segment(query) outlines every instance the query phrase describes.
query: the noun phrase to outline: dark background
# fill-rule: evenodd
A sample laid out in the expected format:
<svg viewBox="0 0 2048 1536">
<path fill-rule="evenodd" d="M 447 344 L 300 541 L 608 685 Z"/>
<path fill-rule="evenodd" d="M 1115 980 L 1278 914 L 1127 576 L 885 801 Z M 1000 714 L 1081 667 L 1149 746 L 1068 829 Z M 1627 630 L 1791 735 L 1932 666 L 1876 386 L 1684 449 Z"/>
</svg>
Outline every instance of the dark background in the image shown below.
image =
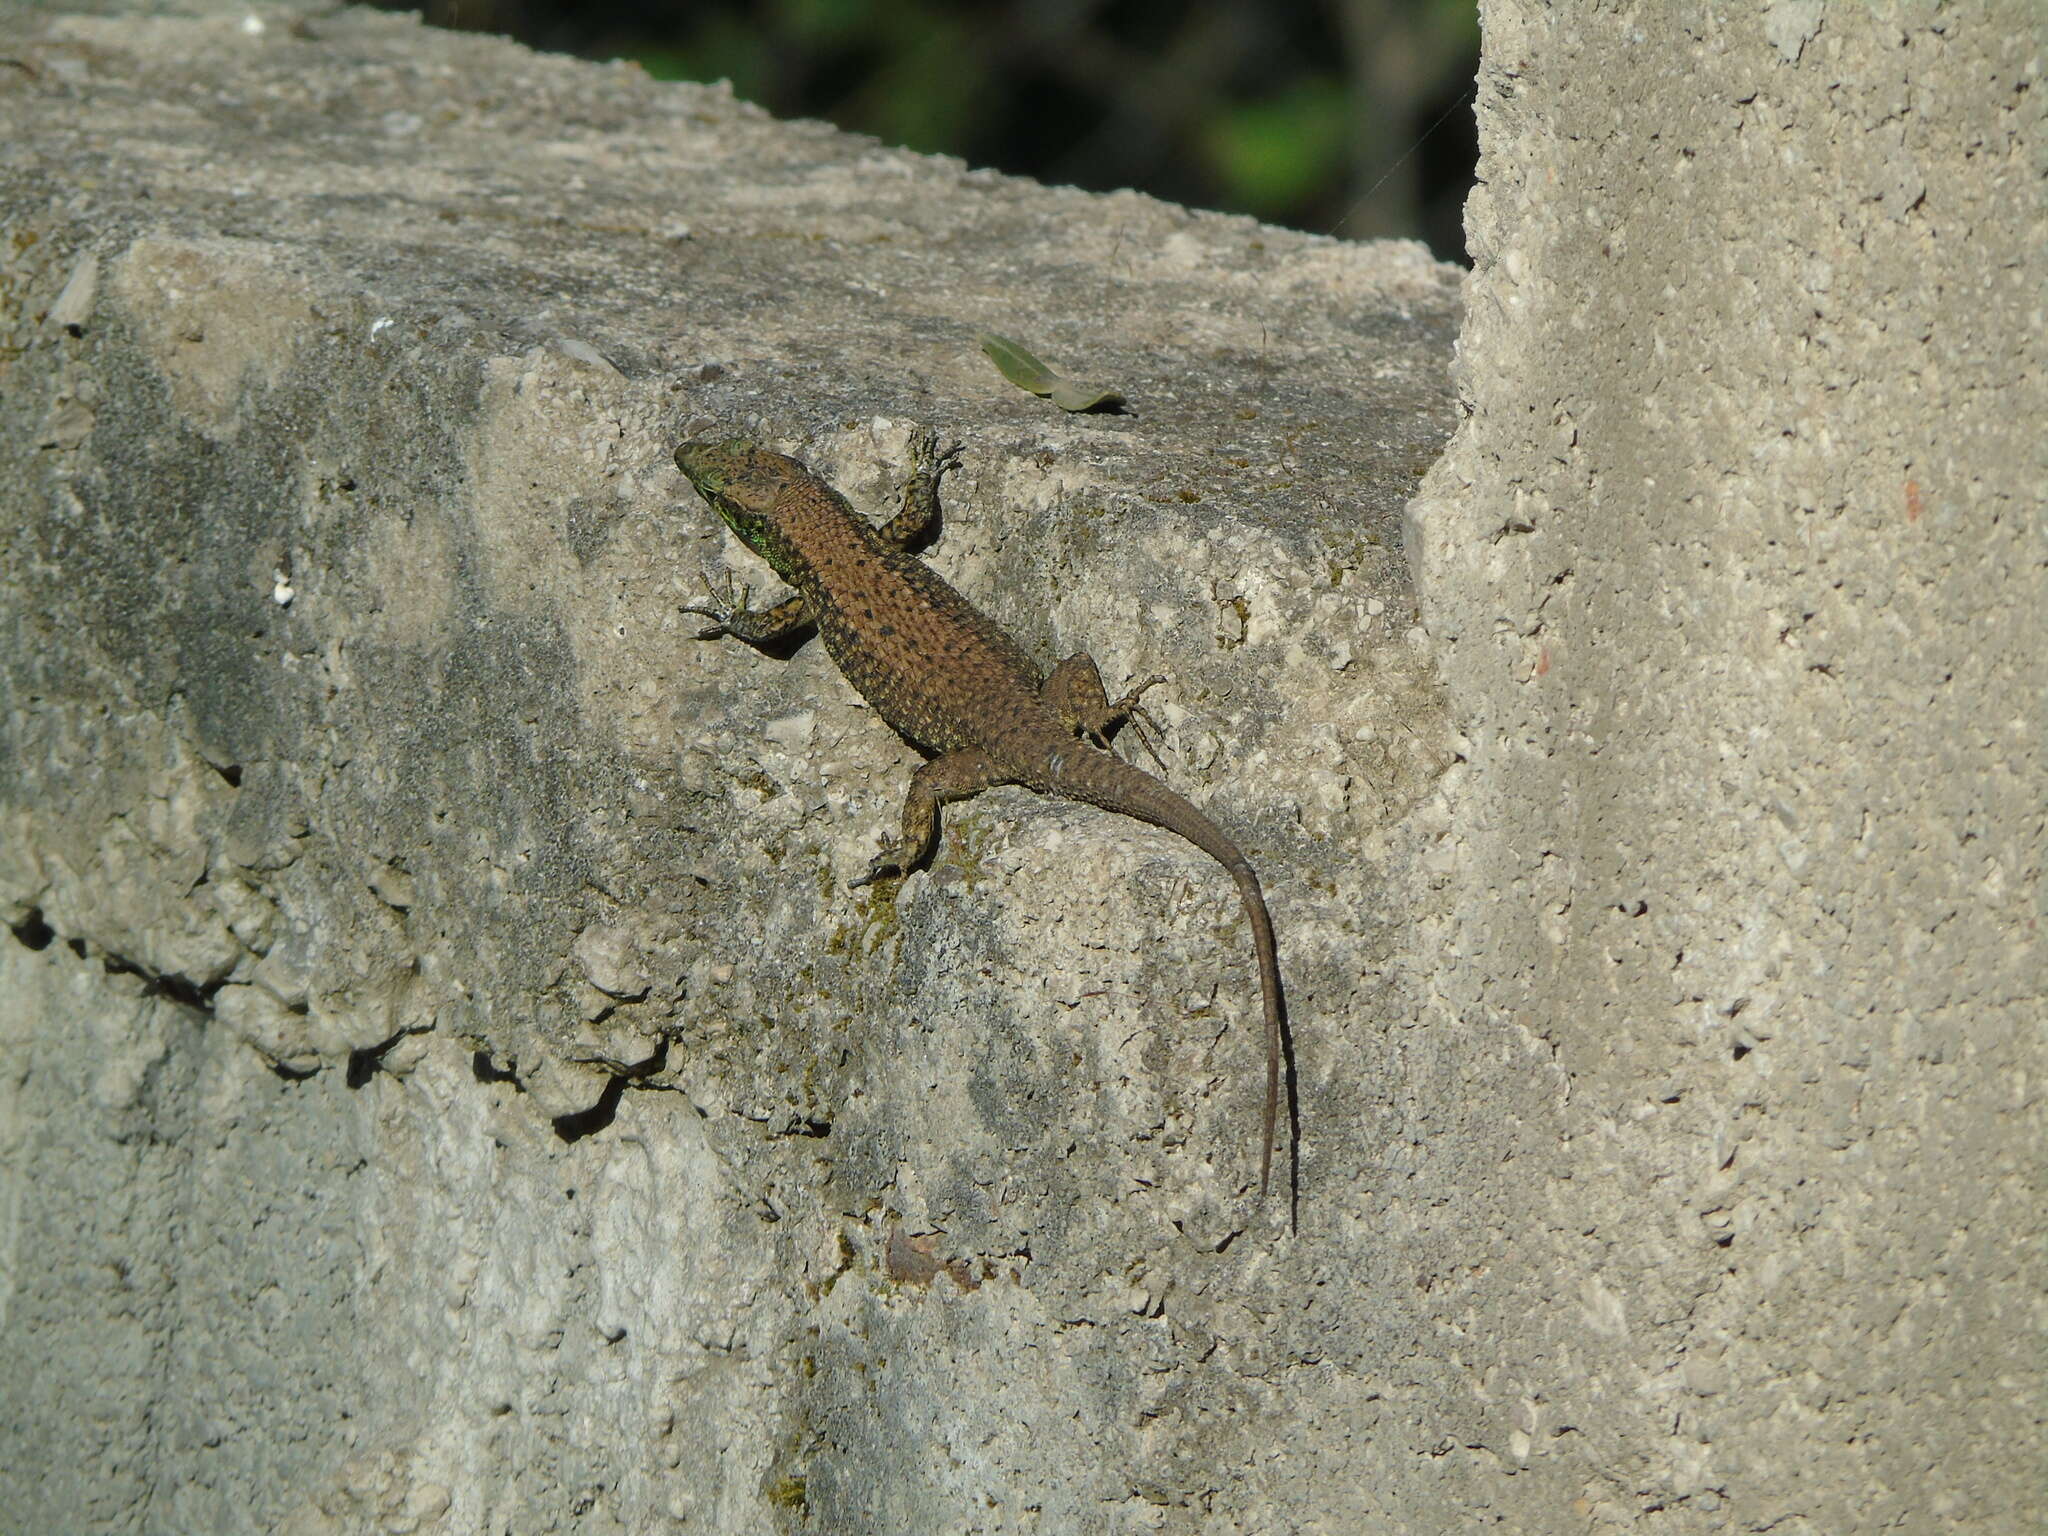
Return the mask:
<svg viewBox="0 0 2048 1536">
<path fill-rule="evenodd" d="M 1049 182 L 1105 191 L 1129 186 L 1183 204 L 1249 213 L 1273 222 L 1356 239 L 1393 235 L 1423 238 L 1439 257 L 1463 262 L 1462 206 L 1477 153 L 1469 94 L 1478 59 L 1476 0 L 822 0 L 684 0 L 637 4 L 559 0 L 397 0 L 385 9 L 421 9 L 432 25 L 507 34 L 537 48 L 599 59 L 630 58 L 661 79 L 731 80 L 737 93 L 782 117 L 816 117 L 890 142 Z"/>
</svg>

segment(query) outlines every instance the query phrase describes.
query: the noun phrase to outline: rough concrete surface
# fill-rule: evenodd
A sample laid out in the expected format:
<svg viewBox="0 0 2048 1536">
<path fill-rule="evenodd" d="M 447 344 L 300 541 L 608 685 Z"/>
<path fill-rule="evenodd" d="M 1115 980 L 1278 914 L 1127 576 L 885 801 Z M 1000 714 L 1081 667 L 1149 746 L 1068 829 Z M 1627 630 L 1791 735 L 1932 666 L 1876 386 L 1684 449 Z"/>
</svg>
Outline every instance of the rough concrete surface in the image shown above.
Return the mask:
<svg viewBox="0 0 2048 1536">
<path fill-rule="evenodd" d="M 1537 1064 L 1506 1132 L 1445 1152 L 1463 1163 L 1515 1156 L 1518 1198 L 1466 1200 L 1461 1218 L 1511 1259 L 1452 1281 L 1478 1324 L 1469 1454 L 1527 1461 L 1546 1517 L 1510 1516 L 1513 1527 L 1824 1531 L 2039 1530 L 2048 1475 L 2043 1386 L 2044 773 L 2048 685 L 2048 381 L 2044 381 L 2048 31 L 2038 7 L 1790 4 L 1577 19 L 1507 3 L 1488 6 L 1461 390 L 1471 414 L 1414 509 L 1408 549 L 1466 747 L 1445 788 L 1449 829 L 1433 858 L 1441 891 L 1409 942 L 1437 958 L 1421 1026 L 1477 1057 L 1524 1048 Z"/>
<path fill-rule="evenodd" d="M 0 911 L 0 1525 L 24 1530 L 826 1532 L 2024 1530 L 2040 1476 L 2042 683 L 2041 40 L 2022 14 L 1788 5 L 1684 28 L 1490 7 L 1472 281 L 1404 246 L 1350 246 L 1123 196 L 1044 189 L 759 114 L 726 95 L 328 7 L 0 8 Z M 1111 682 L 1164 671 L 1169 777 L 1237 836 L 1267 876 L 1290 989 L 1300 1104 L 1299 1231 L 1253 1203 L 1260 1033 L 1248 937 L 1221 872 L 1162 833 L 1009 790 L 951 809 L 939 857 L 897 889 L 851 891 L 917 760 L 807 646 L 785 660 L 688 640 L 702 567 L 773 587 L 673 471 L 672 444 L 705 429 L 758 432 L 880 507 L 923 421 L 968 443 L 933 563 L 1048 659 L 1087 646 Z M 1135 415 L 1069 417 L 1001 382 L 971 341 L 985 328 L 1125 391 Z"/>
<path fill-rule="evenodd" d="M 1398 1112 L 1368 1063 L 1395 1019 L 1391 834 L 1453 756 L 1399 543 L 1400 510 L 1449 434 L 1458 275 L 1413 246 L 1358 247 L 1125 197 L 1049 190 L 764 116 L 715 89 L 673 86 L 361 11 L 12 15 L 0 81 L 0 427 L 6 492 L 0 880 L 9 944 L 0 1502 L 46 1528 L 336 1531 L 1137 1529 L 1210 1518 L 1258 1528 L 1348 1466 L 1375 1359 L 1414 1330 L 1371 1298 L 1410 1285 L 1418 1260 L 1365 1226 L 1358 1177 Z M 1252 1201 L 1263 1071 L 1256 969 L 1231 882 L 1195 850 L 1139 825 L 1007 790 L 952 810 L 939 858 L 897 889 L 853 890 L 918 761 L 809 646 L 785 660 L 691 640 L 705 567 L 773 585 L 676 473 L 669 453 L 688 434 L 748 430 L 805 455 L 871 508 L 887 502 L 919 421 L 967 443 L 934 562 L 1049 660 L 1086 645 L 1111 681 L 1158 672 L 1171 775 L 1267 870 L 1300 1037 L 1302 1238 Z M 1128 395 L 1135 414 L 1070 417 L 1003 381 L 973 344 L 989 328 Z M 1331 1421 L 1319 1448 L 1275 1442 L 1305 1412 Z"/>
</svg>

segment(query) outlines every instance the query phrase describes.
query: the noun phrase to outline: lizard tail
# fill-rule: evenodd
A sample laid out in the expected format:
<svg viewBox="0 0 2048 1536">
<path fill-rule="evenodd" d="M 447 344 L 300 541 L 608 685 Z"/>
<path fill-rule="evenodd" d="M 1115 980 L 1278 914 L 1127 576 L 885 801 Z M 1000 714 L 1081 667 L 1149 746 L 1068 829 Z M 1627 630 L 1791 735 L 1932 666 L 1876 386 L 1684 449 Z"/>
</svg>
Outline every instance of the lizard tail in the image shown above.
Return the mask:
<svg viewBox="0 0 2048 1536">
<path fill-rule="evenodd" d="M 1052 761 L 1051 791 L 1159 826 L 1188 840 L 1222 865 L 1235 882 L 1253 935 L 1263 1001 L 1266 1055 L 1266 1083 L 1260 1163 L 1260 1199 L 1267 1195 L 1278 1126 L 1285 1029 L 1285 1006 L 1272 923 L 1257 874 L 1239 848 L 1198 809 L 1155 777 L 1111 754 L 1079 744 Z"/>
</svg>

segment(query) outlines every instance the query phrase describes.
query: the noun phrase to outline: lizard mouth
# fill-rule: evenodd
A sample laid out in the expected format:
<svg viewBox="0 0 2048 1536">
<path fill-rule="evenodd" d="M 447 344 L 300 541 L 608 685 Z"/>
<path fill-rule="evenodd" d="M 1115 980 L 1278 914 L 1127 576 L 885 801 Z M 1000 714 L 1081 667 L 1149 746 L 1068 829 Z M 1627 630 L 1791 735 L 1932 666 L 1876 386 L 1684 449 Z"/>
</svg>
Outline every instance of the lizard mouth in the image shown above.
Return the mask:
<svg viewBox="0 0 2048 1536">
<path fill-rule="evenodd" d="M 721 488 L 724 480 L 719 461 L 729 453 L 729 444 L 704 440 L 687 442 L 676 448 L 674 458 L 679 469 L 699 491 L 709 495 Z"/>
</svg>

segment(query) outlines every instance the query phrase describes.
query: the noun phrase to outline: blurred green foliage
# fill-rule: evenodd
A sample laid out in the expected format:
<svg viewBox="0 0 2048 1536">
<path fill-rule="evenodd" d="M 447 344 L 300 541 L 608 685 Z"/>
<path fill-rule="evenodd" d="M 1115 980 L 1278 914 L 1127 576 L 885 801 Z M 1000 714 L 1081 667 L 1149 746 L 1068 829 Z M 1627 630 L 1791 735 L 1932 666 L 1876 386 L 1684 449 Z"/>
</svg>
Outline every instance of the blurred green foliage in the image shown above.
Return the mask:
<svg viewBox="0 0 2048 1536">
<path fill-rule="evenodd" d="M 1335 75 L 1305 76 L 1275 94 L 1224 104 L 1203 128 L 1204 148 L 1228 204 L 1273 219 L 1285 219 L 1295 209 L 1311 203 L 1319 191 L 1341 173 L 1350 147 L 1351 108 L 1349 91 Z"/>
<path fill-rule="evenodd" d="M 1129 185 L 1174 200 L 1352 236 L 1404 234 L 1427 239 L 1440 255 L 1462 258 L 1460 214 L 1475 155 L 1468 93 L 1478 54 L 1477 0 L 1017 0 L 946 4 L 933 0 L 688 0 L 634 5 L 546 0 L 425 0 L 429 23 L 508 33 L 534 46 L 592 57 L 629 57 L 662 79 L 730 80 L 736 92 L 783 117 L 819 117 L 890 142 L 1048 181 L 1106 190 Z"/>
</svg>

